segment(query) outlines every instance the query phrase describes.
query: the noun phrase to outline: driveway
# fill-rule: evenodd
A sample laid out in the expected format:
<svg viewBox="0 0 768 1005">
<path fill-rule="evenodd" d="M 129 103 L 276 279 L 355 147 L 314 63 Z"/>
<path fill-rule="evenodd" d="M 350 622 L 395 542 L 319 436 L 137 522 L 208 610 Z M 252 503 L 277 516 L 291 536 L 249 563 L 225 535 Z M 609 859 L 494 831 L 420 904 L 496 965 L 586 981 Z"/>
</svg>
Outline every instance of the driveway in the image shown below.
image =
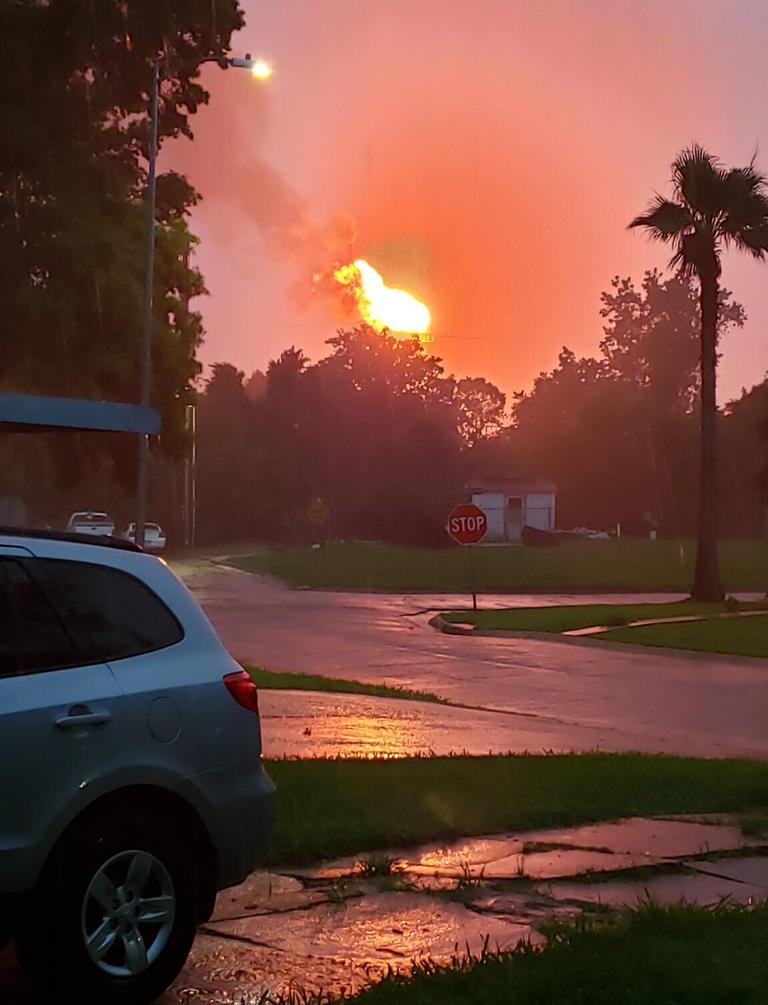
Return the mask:
<svg viewBox="0 0 768 1005">
<path fill-rule="evenodd" d="M 261 691 L 266 753 L 272 756 L 333 754 L 486 752 L 533 750 L 635 750 L 709 756 L 768 756 L 768 666 L 759 661 L 634 651 L 518 638 L 505 639 L 441 635 L 428 625 L 428 610 L 466 604 L 466 598 L 428 595 L 386 595 L 293 590 L 275 582 L 205 561 L 176 566 L 234 656 L 273 670 L 299 671 L 426 690 L 465 708 L 337 695 Z M 511 606 L 632 600 L 670 600 L 669 594 L 600 597 L 548 595 L 482 597 L 482 605 Z"/>
</svg>

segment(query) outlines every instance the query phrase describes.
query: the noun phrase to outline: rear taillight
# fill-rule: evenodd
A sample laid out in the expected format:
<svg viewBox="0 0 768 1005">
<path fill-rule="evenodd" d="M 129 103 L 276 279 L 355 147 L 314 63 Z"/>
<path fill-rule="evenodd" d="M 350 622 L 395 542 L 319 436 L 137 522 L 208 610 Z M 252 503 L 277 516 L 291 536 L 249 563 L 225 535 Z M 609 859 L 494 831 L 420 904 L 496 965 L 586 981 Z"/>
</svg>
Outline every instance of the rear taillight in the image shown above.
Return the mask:
<svg viewBox="0 0 768 1005">
<path fill-rule="evenodd" d="M 225 675 L 223 679 L 229 692 L 238 704 L 250 711 L 258 713 L 258 693 L 256 685 L 246 671 L 242 670 Z"/>
</svg>

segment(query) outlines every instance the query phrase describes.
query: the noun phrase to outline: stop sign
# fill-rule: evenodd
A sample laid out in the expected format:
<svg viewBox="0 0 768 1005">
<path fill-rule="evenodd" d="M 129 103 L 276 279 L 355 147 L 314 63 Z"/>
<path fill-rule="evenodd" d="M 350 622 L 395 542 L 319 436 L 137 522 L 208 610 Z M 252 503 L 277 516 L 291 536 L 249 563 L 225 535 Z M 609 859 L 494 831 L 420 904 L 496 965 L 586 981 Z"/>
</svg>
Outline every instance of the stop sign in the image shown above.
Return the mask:
<svg viewBox="0 0 768 1005">
<path fill-rule="evenodd" d="M 470 545 L 478 543 L 485 535 L 487 530 L 487 521 L 485 513 L 476 505 L 472 503 L 456 505 L 449 515 L 446 525 L 447 533 L 458 543 L 464 545 Z"/>
</svg>

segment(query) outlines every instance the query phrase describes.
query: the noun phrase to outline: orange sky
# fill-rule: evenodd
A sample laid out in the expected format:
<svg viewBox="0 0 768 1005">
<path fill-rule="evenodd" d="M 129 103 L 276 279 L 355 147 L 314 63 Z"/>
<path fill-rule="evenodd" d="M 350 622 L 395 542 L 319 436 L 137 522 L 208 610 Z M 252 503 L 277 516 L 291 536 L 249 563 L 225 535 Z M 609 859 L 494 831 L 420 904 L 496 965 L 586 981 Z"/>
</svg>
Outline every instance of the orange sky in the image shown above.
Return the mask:
<svg viewBox="0 0 768 1005">
<path fill-rule="evenodd" d="M 212 103 L 194 119 L 195 144 L 181 141 L 162 160 L 184 169 L 205 197 L 193 220 L 202 242 L 198 257 L 212 295 L 202 303 L 208 333 L 202 355 L 205 362 L 227 360 L 250 372 L 293 343 L 316 359 L 340 318 L 333 302 L 311 295 L 310 275 L 340 255 L 368 258 L 390 281 L 421 297 L 433 311 L 434 350 L 458 376 L 483 374 L 507 391 L 529 387 L 535 374 L 554 365 L 561 345 L 592 354 L 600 338 L 599 296 L 614 274 L 641 276 L 644 269 L 665 263 L 665 252 L 624 227 L 655 189 L 665 189 L 670 161 L 680 146 L 697 139 L 730 163 L 748 162 L 766 132 L 768 5 L 762 0 L 536 0 L 261 0 L 245 0 L 247 27 L 232 41 L 236 51 L 265 55 L 275 64 L 275 77 L 266 88 L 239 71 L 205 70 Z M 720 395 L 724 399 L 761 379 L 768 367 L 768 268 L 728 255 L 723 278 L 749 312 L 747 328 L 724 345 Z"/>
</svg>

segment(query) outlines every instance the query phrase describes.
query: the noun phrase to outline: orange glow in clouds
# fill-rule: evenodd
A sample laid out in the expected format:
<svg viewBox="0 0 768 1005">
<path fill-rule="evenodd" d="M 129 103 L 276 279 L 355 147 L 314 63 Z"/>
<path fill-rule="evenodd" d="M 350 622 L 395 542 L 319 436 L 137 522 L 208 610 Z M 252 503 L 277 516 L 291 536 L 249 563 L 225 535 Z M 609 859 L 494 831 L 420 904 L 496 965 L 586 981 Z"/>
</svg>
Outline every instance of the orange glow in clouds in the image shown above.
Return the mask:
<svg viewBox="0 0 768 1005">
<path fill-rule="evenodd" d="M 430 311 L 426 306 L 410 294 L 402 290 L 388 287 L 379 272 L 362 258 L 341 267 L 334 272 L 334 277 L 339 284 L 349 290 L 355 298 L 360 317 L 378 331 L 387 329 L 394 333 L 424 335 L 428 333 L 431 322 Z"/>
</svg>

